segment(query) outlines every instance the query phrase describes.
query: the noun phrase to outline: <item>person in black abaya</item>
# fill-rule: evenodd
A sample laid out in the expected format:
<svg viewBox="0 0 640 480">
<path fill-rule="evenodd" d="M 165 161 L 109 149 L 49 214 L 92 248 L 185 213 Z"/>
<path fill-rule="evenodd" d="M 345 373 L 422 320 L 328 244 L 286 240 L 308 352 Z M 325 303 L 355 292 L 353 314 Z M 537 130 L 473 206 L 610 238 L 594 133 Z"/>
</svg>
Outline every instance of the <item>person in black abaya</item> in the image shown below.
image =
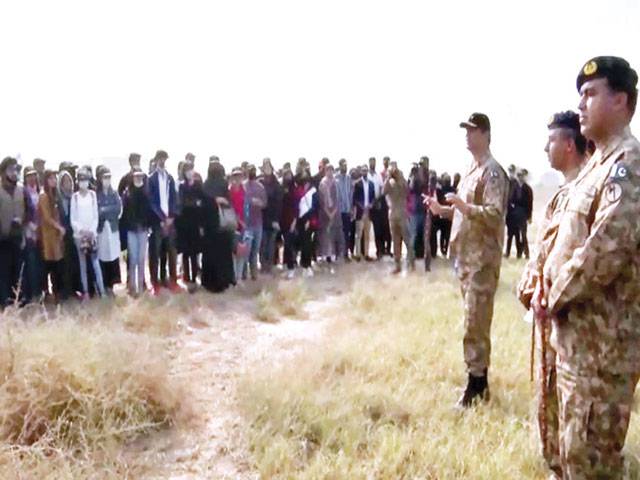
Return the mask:
<svg viewBox="0 0 640 480">
<path fill-rule="evenodd" d="M 176 221 L 178 250 L 182 255 L 183 279 L 190 292 L 194 291 L 197 278 L 200 273 L 199 255 L 202 250 L 202 237 L 204 233 L 202 223 L 203 217 L 202 213 L 204 198 L 202 183 L 198 182 L 191 163 L 185 163 L 181 173 L 184 179 L 180 185 L 178 194 L 179 214 Z"/>
<path fill-rule="evenodd" d="M 220 229 L 220 208 L 229 208 L 229 191 L 224 168 L 218 161 L 212 161 L 209 166 L 208 175 L 203 187 L 204 194 L 203 211 L 203 219 L 204 237 L 202 241 L 202 250 L 203 254 L 201 279 L 203 287 L 212 292 L 222 292 L 231 285 L 235 285 L 235 278 L 233 260 L 234 231 Z"/>
</svg>

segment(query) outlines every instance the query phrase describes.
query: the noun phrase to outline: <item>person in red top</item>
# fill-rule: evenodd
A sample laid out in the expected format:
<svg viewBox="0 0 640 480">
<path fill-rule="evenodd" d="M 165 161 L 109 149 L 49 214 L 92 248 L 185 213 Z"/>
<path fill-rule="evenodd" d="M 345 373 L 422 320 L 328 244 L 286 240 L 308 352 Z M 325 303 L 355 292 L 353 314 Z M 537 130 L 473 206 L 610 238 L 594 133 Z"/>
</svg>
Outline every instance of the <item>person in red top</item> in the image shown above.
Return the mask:
<svg viewBox="0 0 640 480">
<path fill-rule="evenodd" d="M 247 258 L 246 245 L 250 245 L 250 238 L 247 238 L 248 233 L 246 230 L 246 221 L 248 214 L 248 205 L 243 184 L 244 175 L 242 169 L 238 168 L 234 168 L 231 173 L 229 189 L 230 202 L 236 214 L 238 225 L 237 227 L 234 251 L 234 266 L 236 279 L 237 283 L 247 275 L 244 271 Z"/>
<path fill-rule="evenodd" d="M 240 232 L 244 231 L 245 225 L 245 191 L 242 184 L 243 178 L 242 170 L 238 168 L 234 168 L 231 173 L 229 190 L 231 203 L 237 217 L 238 223 L 238 231 Z"/>
</svg>

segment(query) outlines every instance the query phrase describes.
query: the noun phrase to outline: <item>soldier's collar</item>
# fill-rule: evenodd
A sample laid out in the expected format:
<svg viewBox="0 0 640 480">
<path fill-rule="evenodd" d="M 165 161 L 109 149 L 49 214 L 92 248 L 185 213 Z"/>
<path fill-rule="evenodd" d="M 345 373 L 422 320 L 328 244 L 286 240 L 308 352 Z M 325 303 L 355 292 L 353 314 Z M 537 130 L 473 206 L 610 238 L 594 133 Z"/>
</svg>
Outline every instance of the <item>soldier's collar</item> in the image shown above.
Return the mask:
<svg viewBox="0 0 640 480">
<path fill-rule="evenodd" d="M 601 164 L 605 162 L 621 145 L 625 139 L 629 138 L 631 135 L 630 127 L 628 125 L 620 134 L 615 136 L 611 138 L 605 148 L 601 152 L 599 163 Z"/>
</svg>

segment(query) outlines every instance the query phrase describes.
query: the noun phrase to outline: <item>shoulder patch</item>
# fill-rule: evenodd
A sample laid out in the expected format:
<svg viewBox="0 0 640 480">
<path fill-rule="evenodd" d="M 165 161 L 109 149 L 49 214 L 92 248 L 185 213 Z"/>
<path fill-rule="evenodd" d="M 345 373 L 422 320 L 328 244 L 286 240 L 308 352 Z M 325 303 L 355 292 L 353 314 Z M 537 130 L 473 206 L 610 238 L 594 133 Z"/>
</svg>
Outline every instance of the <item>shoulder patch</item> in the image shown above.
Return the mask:
<svg viewBox="0 0 640 480">
<path fill-rule="evenodd" d="M 622 187 L 619 183 L 615 182 L 611 182 L 605 185 L 605 196 L 606 200 L 610 203 L 615 203 L 621 199 L 622 193 Z"/>
<path fill-rule="evenodd" d="M 626 179 L 629 174 L 628 168 L 625 164 L 621 163 L 615 165 L 614 166 L 610 174 L 610 178 L 613 179 Z"/>
</svg>

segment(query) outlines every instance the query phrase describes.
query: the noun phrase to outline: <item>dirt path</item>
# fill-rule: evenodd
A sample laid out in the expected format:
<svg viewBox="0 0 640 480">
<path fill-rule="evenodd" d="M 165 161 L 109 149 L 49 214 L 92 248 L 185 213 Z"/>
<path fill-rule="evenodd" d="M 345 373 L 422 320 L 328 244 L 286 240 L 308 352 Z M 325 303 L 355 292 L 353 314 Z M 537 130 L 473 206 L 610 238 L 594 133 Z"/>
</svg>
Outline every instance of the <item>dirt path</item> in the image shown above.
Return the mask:
<svg viewBox="0 0 640 480">
<path fill-rule="evenodd" d="M 238 380 L 246 370 L 255 365 L 274 366 L 317 341 L 321 341 L 324 324 L 322 313 L 337 303 L 360 269 L 359 267 L 344 267 L 338 275 L 323 273 L 305 281 L 311 298 L 305 305 L 301 318 L 283 318 L 277 323 L 265 323 L 257 320 L 257 297 L 266 284 L 266 278 L 222 295 L 197 294 L 193 296 L 193 309 L 185 320 L 185 328 L 171 342 L 170 351 L 174 361 L 174 375 L 191 384 L 192 402 L 201 421 L 197 427 L 184 432 L 166 432 L 156 435 L 140 448 L 143 454 L 152 454 L 160 470 L 153 478 L 169 478 L 175 480 L 198 479 L 223 479 L 246 480 L 259 477 L 252 467 L 251 457 L 243 441 L 243 420 L 238 409 Z"/>
</svg>

